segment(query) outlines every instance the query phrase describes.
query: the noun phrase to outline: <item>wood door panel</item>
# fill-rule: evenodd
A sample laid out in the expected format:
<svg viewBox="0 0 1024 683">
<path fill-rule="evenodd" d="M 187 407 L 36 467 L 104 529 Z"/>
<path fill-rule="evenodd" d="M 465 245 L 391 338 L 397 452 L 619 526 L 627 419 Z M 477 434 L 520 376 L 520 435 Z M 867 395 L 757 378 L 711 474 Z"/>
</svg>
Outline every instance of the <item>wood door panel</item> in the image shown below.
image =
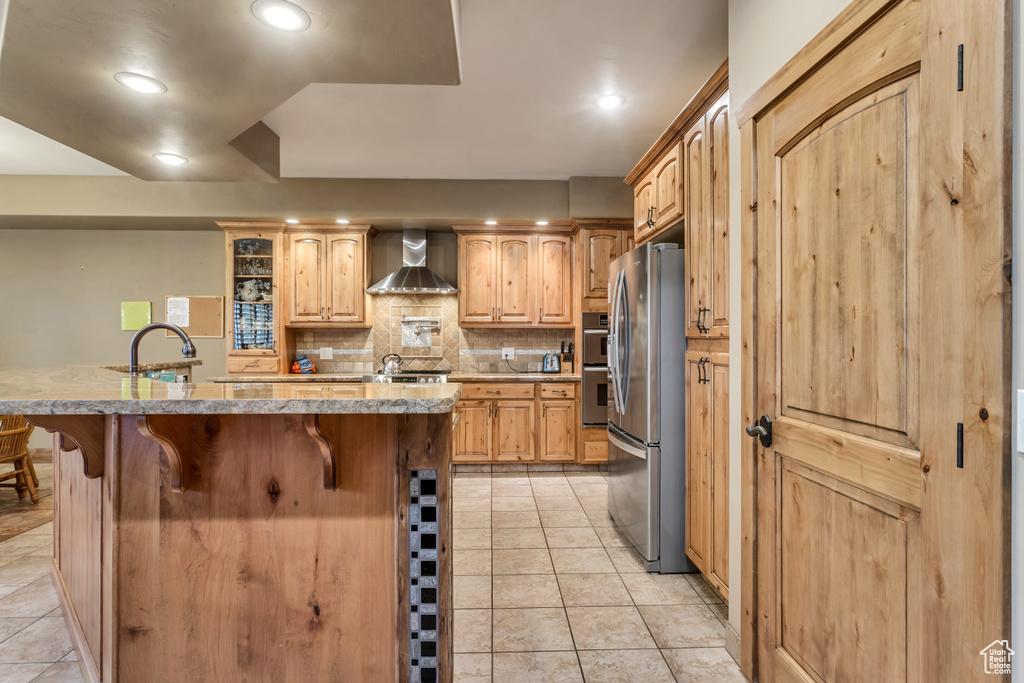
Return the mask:
<svg viewBox="0 0 1024 683">
<path fill-rule="evenodd" d="M 710 482 L 708 478 L 708 447 L 710 428 L 711 397 L 710 384 L 700 383 L 699 362 L 705 355 L 697 351 L 687 351 L 685 355 L 687 395 L 686 408 L 686 508 L 685 531 L 686 554 L 702 574 L 708 569 L 709 532 L 711 527 L 710 510 Z"/>
<path fill-rule="evenodd" d="M 712 108 L 707 115 L 709 194 L 708 212 L 710 253 L 707 297 L 709 301 L 706 305 L 711 309 L 707 316 L 706 323 L 710 329 L 709 337 L 723 337 L 729 335 L 729 178 L 728 126 L 729 97 L 727 92 Z"/>
<path fill-rule="evenodd" d="M 704 120 L 700 119 L 687 133 L 683 143 L 684 158 L 684 204 L 686 208 L 685 240 L 687 279 L 687 336 L 704 336 L 697 326 L 700 307 L 708 306 L 703 297 L 707 289 L 707 268 L 710 258 L 705 211 L 706 188 L 705 157 L 705 139 Z"/>
<path fill-rule="evenodd" d="M 538 294 L 538 309 L 536 321 L 541 324 L 572 324 L 571 238 L 567 236 L 542 236 L 537 237 L 537 254 L 538 270 L 536 282 L 536 290 Z"/>
<path fill-rule="evenodd" d="M 656 223 L 654 230 L 659 231 L 673 224 L 683 215 L 684 209 L 682 161 L 682 143 L 677 143 L 658 164 L 653 173 L 653 187 L 655 211 L 654 218 Z"/>
<path fill-rule="evenodd" d="M 576 419 L 575 400 L 551 400 L 541 402 L 541 442 L 540 461 L 574 461 L 576 457 Z"/>
<path fill-rule="evenodd" d="M 850 496 L 851 490 L 820 476 L 808 478 L 806 469 L 782 459 L 779 540 L 781 573 L 780 614 L 781 647 L 807 672 L 815 675 L 822 681 L 906 681 L 908 672 L 908 587 L 914 583 L 908 576 L 914 568 L 910 543 L 915 543 L 919 532 L 916 514 L 904 519 L 900 507 L 865 494 Z"/>
<path fill-rule="evenodd" d="M 460 270 L 459 289 L 460 322 L 468 323 L 489 322 L 495 321 L 496 250 L 496 237 L 492 235 L 459 236 L 459 266 Z"/>
<path fill-rule="evenodd" d="M 709 564 L 707 575 L 710 582 L 728 601 L 729 591 L 729 373 L 728 354 L 710 354 L 710 366 L 708 370 L 711 392 L 711 406 L 709 464 L 710 502 L 709 509 L 711 521 L 709 539 Z"/>
<path fill-rule="evenodd" d="M 498 237 L 497 265 L 498 280 L 497 295 L 497 320 L 501 322 L 516 323 L 529 323 L 534 322 L 533 312 L 530 297 L 532 280 L 534 275 L 532 264 L 533 241 L 531 237 L 511 236 Z"/>
<path fill-rule="evenodd" d="M 514 401 L 498 401 L 494 403 L 494 441 L 493 460 L 498 461 L 533 461 L 535 454 L 535 403 L 532 399 L 528 401 L 516 400 Z"/>
<path fill-rule="evenodd" d="M 325 245 L 322 238 L 313 235 L 305 236 L 296 235 L 291 237 L 290 251 L 289 255 L 290 261 L 291 292 L 290 296 L 291 306 L 290 318 L 292 322 L 322 321 L 325 308 L 323 297 L 323 271 Z"/>
<path fill-rule="evenodd" d="M 328 320 L 339 322 L 358 322 L 363 320 L 366 283 L 364 281 L 363 238 L 359 236 L 338 236 L 329 238 L 328 244 L 329 264 L 327 292 Z"/>
<path fill-rule="evenodd" d="M 620 256 L 620 237 L 623 231 L 615 230 L 586 230 L 582 238 L 584 263 L 584 297 L 599 299 L 606 302 L 608 297 L 610 263 Z"/>
<path fill-rule="evenodd" d="M 635 236 L 636 242 L 642 242 L 648 239 L 655 229 L 647 222 L 649 218 L 653 221 L 653 214 L 655 198 L 653 176 L 653 172 L 646 175 L 634 189 L 634 216 Z"/>
<path fill-rule="evenodd" d="M 916 77 L 911 77 L 851 106 L 828 121 L 781 159 L 781 218 L 782 398 L 784 415 L 904 446 L 915 443 L 914 407 L 908 389 L 916 377 L 916 358 L 909 345 L 916 336 L 916 269 L 912 255 L 917 244 L 916 220 L 908 199 L 908 179 L 913 183 L 916 148 L 906 122 L 916 114 Z"/>
<path fill-rule="evenodd" d="M 454 446 L 453 461 L 482 461 L 490 459 L 492 439 L 492 403 L 488 401 L 461 401 L 457 404 L 456 413 L 461 417 L 456 429 Z"/>
</svg>

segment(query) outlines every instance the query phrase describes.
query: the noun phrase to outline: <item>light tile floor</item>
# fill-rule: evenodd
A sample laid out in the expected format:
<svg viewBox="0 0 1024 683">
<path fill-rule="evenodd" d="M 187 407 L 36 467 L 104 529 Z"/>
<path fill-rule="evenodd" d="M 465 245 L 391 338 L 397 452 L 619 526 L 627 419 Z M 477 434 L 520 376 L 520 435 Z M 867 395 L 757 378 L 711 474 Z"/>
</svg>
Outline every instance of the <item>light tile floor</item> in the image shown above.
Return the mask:
<svg viewBox="0 0 1024 683">
<path fill-rule="evenodd" d="M 699 575 L 649 575 L 606 515 L 606 480 L 601 472 L 569 473 L 459 474 L 453 482 L 454 532 L 455 682 L 555 683 L 559 681 L 739 683 L 745 680 L 724 648 L 725 604 Z M 52 523 L 46 523 L 0 542 L 0 683 L 63 683 L 83 681 L 49 574 L 52 551 Z M 36 465 L 41 479 L 53 476 L 49 465 Z"/>
<path fill-rule="evenodd" d="M 612 525 L 607 513 L 607 482 L 601 472 L 487 474 L 459 472 L 453 483 L 454 534 L 455 682 L 644 682 L 740 683 L 745 680 L 724 647 L 727 610 L 718 594 L 698 575 L 648 575 L 637 556 Z"/>
<path fill-rule="evenodd" d="M 13 489 L 0 489 L 0 527 L 20 530 L 31 527 L 0 542 L 0 683 L 81 683 L 83 679 L 68 633 L 50 573 L 53 550 L 53 524 L 42 520 L 52 519 L 52 505 L 48 506 L 50 515 L 43 514 L 52 492 L 52 463 L 36 462 L 36 471 L 40 480 L 41 506 L 32 506 L 28 500 L 19 500 Z"/>
</svg>

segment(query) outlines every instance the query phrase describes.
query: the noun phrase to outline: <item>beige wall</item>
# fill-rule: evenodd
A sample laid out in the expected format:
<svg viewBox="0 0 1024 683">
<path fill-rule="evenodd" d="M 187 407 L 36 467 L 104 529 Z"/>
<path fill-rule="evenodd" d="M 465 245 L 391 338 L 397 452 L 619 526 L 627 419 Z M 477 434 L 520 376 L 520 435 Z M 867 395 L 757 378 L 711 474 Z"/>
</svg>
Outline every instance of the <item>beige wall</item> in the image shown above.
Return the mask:
<svg viewBox="0 0 1024 683">
<path fill-rule="evenodd" d="M 729 32 L 730 104 L 734 112 L 769 78 L 776 72 L 849 3 L 844 0 L 729 0 Z M 738 632 L 740 625 L 740 473 L 740 449 L 747 438 L 742 429 L 740 403 L 740 378 L 741 338 L 738 324 L 730 340 L 730 353 L 735 371 L 730 373 L 730 422 L 734 427 L 731 431 L 730 450 L 730 557 L 735 558 L 730 564 L 730 623 Z M 740 146 L 739 132 L 734 118 L 730 136 L 730 181 L 731 268 L 730 273 L 731 311 L 741 311 L 741 261 L 740 257 L 741 217 L 739 190 Z"/>
</svg>

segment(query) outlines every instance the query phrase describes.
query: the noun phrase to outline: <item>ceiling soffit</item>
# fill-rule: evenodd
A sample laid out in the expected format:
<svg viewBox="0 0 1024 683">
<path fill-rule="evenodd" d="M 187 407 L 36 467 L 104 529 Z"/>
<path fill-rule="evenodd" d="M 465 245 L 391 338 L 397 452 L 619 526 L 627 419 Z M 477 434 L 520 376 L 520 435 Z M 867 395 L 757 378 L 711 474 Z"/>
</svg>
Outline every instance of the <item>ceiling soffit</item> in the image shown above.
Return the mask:
<svg viewBox="0 0 1024 683">
<path fill-rule="evenodd" d="M 0 63 L 0 115 L 143 180 L 236 181 L 277 181 L 280 140 L 259 119 L 311 83 L 458 85 L 461 79 L 458 39 L 458 0 L 346 0 L 302 0 L 301 5 L 311 15 L 312 27 L 301 33 L 280 32 L 259 22 L 250 11 L 251 0 L 186 0 L 75 2 L 64 0 L 11 0 Z M 163 81 L 169 90 L 163 95 L 141 95 L 114 82 L 113 74 L 122 71 L 142 73 Z M 151 155 L 164 150 L 189 157 L 189 164 L 175 167 L 162 164 Z"/>
</svg>

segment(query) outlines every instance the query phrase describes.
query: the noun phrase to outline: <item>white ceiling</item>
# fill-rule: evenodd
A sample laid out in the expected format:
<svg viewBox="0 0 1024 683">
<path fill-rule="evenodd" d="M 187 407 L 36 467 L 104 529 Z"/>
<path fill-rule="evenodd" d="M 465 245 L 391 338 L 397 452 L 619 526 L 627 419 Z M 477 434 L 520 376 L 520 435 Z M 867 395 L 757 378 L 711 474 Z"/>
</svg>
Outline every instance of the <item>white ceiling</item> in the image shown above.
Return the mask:
<svg viewBox="0 0 1024 683">
<path fill-rule="evenodd" d="M 727 3 L 723 0 L 462 0 L 461 54 L 463 82 L 458 86 L 316 84 L 308 86 L 262 119 L 281 137 L 281 177 L 445 178 L 462 179 L 563 179 L 573 176 L 624 176 L 707 78 L 727 58 Z M 87 174 L 120 174 L 116 169 L 0 118 L 0 173 Z M 626 106 L 610 111 L 597 109 L 592 100 L 609 91 L 626 96 Z"/>
</svg>

